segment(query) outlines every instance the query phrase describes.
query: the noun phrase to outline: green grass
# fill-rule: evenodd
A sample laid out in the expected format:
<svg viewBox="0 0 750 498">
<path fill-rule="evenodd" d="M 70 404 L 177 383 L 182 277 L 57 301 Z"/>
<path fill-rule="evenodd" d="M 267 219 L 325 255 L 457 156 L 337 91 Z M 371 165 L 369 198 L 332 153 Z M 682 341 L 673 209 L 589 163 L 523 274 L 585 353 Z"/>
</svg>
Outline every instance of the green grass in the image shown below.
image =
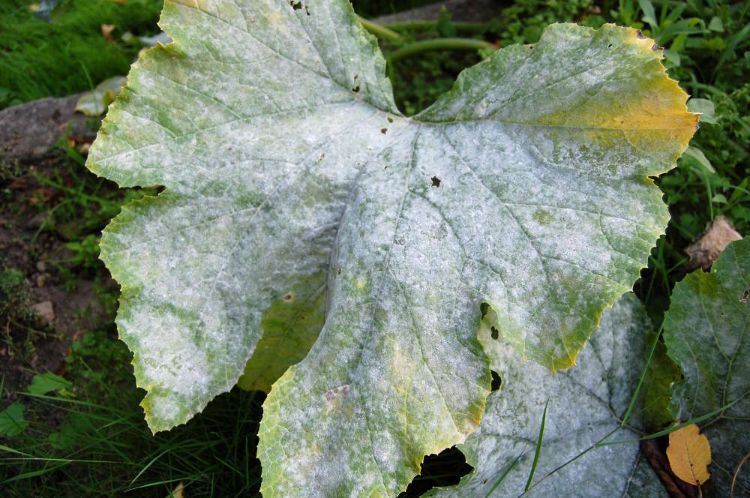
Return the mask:
<svg viewBox="0 0 750 498">
<path fill-rule="evenodd" d="M 121 35 L 128 31 L 136 35 L 152 34 L 158 30 L 156 23 L 161 6 L 161 0 L 129 0 L 125 3 L 106 0 L 63 0 L 53 12 L 49 21 L 34 14 L 30 9 L 31 0 L 3 0 L 0 6 L 0 108 L 48 96 L 62 96 L 88 90 L 103 80 L 113 76 L 127 74 L 130 63 L 141 47 L 137 44 L 128 44 L 121 41 Z M 106 41 L 101 30 L 101 24 L 114 24 L 113 41 Z"/>
<path fill-rule="evenodd" d="M 134 388 L 129 352 L 124 344 L 114 340 L 114 330 L 99 330 L 87 334 L 74 344 L 68 360 L 66 378 L 74 385 L 70 389 L 41 395 L 21 394 L 21 400 L 27 407 L 26 418 L 29 424 L 23 433 L 3 443 L 17 451 L 2 453 L 0 460 L 0 480 L 3 484 L 3 497 L 53 496 L 64 497 L 107 496 L 165 497 L 182 481 L 189 496 L 214 497 L 253 496 L 259 488 L 260 467 L 255 455 L 257 425 L 260 419 L 263 394 L 235 390 L 219 397 L 202 413 L 186 425 L 152 437 L 138 404 L 143 392 Z"/>
<path fill-rule="evenodd" d="M 138 403 L 144 392 L 135 388 L 128 349 L 115 338 L 114 323 L 104 329 L 85 334 L 73 346 L 64 376 L 74 385 L 70 390 L 41 396 L 20 395 L 30 427 L 23 434 L 0 441 L 15 452 L 0 449 L 0 485 L 5 496 L 167 496 L 181 481 L 186 485 L 186 496 L 253 496 L 259 487 L 260 469 L 255 453 L 257 424 L 261 413 L 262 395 L 233 391 L 214 400 L 204 412 L 186 425 L 153 437 L 147 429 Z M 666 48 L 668 70 L 692 96 L 710 100 L 715 107 L 715 123 L 703 122 L 691 145 L 703 153 L 712 166 L 710 171 L 690 157 L 681 158 L 676 169 L 658 179 L 673 216 L 665 236 L 659 240 L 635 290 L 658 320 L 668 305 L 672 286 L 688 271 L 684 249 L 717 215 L 726 215 L 744 235 L 750 232 L 750 3 L 701 0 L 667 1 L 520 0 L 500 10 L 497 18 L 478 24 L 455 23 L 446 15 L 436 22 L 390 25 L 404 40 L 382 42 L 386 56 L 408 42 L 435 38 L 472 37 L 499 45 L 535 42 L 548 22 L 574 21 L 595 27 L 609 21 L 636 27 Z M 0 106 L 50 95 L 62 95 L 87 89 L 109 76 L 125 74 L 139 47 L 117 41 L 126 29 L 140 35 L 154 32 L 159 1 L 131 0 L 123 4 L 104 1 L 67 0 L 48 23 L 35 18 L 28 10 L 28 1 L 12 0 L 0 6 Z M 61 273 L 107 275 L 97 258 L 97 233 L 118 210 L 124 198 L 145 194 L 137 191 L 124 192 L 84 171 L 82 158 L 75 148 L 63 147 L 64 157 L 57 169 L 36 178 L 55 195 L 33 207 L 46 215 L 41 229 L 65 241 L 73 256 L 57 263 Z M 425 51 L 390 66 L 398 106 L 409 115 L 421 111 L 451 86 L 458 72 L 487 55 L 486 51 Z M 447 450 L 438 458 L 429 458 L 424 473 L 411 486 L 408 494 L 416 496 L 433 484 L 452 484 L 469 469 L 458 450 Z M 355 1 L 359 12 L 367 16 L 386 14 L 421 2 Z M 11 300 L 2 290 L 18 284 L 18 274 L 0 273 L 0 307 Z M 99 31 L 101 23 L 116 24 L 115 43 L 106 42 Z M 106 289 L 103 294 L 113 308 L 115 296 Z"/>
</svg>

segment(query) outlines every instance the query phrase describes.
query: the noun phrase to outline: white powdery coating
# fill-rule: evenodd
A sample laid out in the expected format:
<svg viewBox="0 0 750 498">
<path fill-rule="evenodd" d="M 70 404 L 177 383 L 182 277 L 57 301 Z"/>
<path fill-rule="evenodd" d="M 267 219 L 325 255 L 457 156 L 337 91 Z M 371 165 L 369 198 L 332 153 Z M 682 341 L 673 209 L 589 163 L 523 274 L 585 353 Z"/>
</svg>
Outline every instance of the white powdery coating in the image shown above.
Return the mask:
<svg viewBox="0 0 750 498">
<path fill-rule="evenodd" d="M 172 387 L 177 395 L 196 397 L 205 397 L 210 377 L 209 365 L 205 351 L 200 350 L 190 337 L 183 333 L 181 325 L 176 317 L 164 312 L 158 322 L 121 324 L 122 327 L 131 328 L 135 330 L 142 330 L 147 327 L 151 329 L 150 334 L 142 337 L 139 346 L 140 355 L 139 361 L 143 366 L 143 374 L 146 379 L 158 379 L 163 383 Z"/>
<path fill-rule="evenodd" d="M 596 31 L 563 24 L 549 29 L 533 54 L 525 46 L 504 50 L 462 76 L 456 88 L 423 114 L 411 120 L 398 114 L 376 42 L 362 30 L 346 0 L 167 0 L 161 22 L 176 44 L 152 50 L 134 66 L 122 95 L 110 110 L 89 158 L 89 168 L 124 185 L 163 185 L 166 191 L 125 207 L 102 236 L 102 256 L 124 291 L 117 326 L 133 352 L 137 382 L 149 392 L 143 402 L 151 428 L 161 431 L 188 420 L 214 397 L 232 388 L 260 338 L 263 313 L 289 289 L 312 275 L 328 274 L 325 327 L 309 355 L 277 381 L 266 403 L 259 444 L 265 495 L 348 496 L 397 494 L 417 472 L 424 455 L 464 441 L 478 427 L 489 386 L 487 359 L 476 337 L 481 302 L 489 303 L 498 316 L 499 335 L 520 355 L 557 370 L 570 365 L 597 323 L 600 312 L 631 286 L 668 217 L 658 189 L 644 177 L 668 169 L 681 146 L 676 135 L 658 143 L 645 140 L 634 130 L 594 122 L 581 108 L 590 100 L 624 115 L 648 113 L 643 99 L 617 107 L 621 94 L 640 96 L 645 79 L 666 79 L 657 55 L 635 43 L 635 32 L 609 26 Z M 570 118 L 549 126 L 555 112 Z"/>
<path fill-rule="evenodd" d="M 653 471 L 642 464 L 639 457 L 637 433 L 622 429 L 612 435 L 610 441 L 631 441 L 627 443 L 598 447 L 558 470 L 564 464 L 587 450 L 609 432 L 617 429 L 638 382 L 654 333 L 645 311 L 633 294 L 627 294 L 604 315 L 600 328 L 579 355 L 579 365 L 564 373 L 555 374 L 536 364 L 522 361 L 508 344 L 491 337 L 488 327 L 479 334 L 483 343 L 497 354 L 493 367 L 503 380 L 501 388 L 489 397 L 487 410 L 480 429 L 460 447 L 475 470 L 455 488 L 435 489 L 428 497 L 466 496 L 522 496 L 573 498 L 597 498 L 607 496 L 628 496 L 639 489 L 650 489 L 653 497 L 667 496 Z M 549 401 L 543 441 L 533 487 L 526 495 L 524 490 L 529 476 L 545 405 Z M 633 482 L 633 474 L 638 471 L 637 482 Z"/>
<path fill-rule="evenodd" d="M 710 274 L 697 270 L 676 285 L 672 295 L 670 307 L 664 318 L 664 337 L 668 353 L 682 369 L 685 380 L 674 387 L 673 397 L 680 410 L 680 419 L 685 420 L 721 411 L 716 417 L 705 422 L 704 431 L 710 442 L 712 454 L 711 478 L 704 486 L 705 496 L 716 497 L 730 496 L 730 485 L 734 481 L 734 496 L 750 495 L 750 474 L 743 465 L 741 472 L 735 473 L 750 450 L 750 423 L 748 416 L 750 409 L 750 340 L 750 238 L 730 243 L 713 265 Z"/>
</svg>

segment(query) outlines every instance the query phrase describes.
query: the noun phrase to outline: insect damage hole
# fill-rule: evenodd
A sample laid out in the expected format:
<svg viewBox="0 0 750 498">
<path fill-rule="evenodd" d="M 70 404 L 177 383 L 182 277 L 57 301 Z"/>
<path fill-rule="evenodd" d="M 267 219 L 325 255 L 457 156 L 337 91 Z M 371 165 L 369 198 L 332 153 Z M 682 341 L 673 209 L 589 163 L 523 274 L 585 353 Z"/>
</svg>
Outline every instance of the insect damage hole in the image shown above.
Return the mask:
<svg viewBox="0 0 750 498">
<path fill-rule="evenodd" d="M 303 5 L 301 1 L 297 0 L 290 0 L 289 3 L 291 7 L 295 10 L 299 10 L 303 8 Z"/>
<path fill-rule="evenodd" d="M 494 392 L 501 388 L 502 383 L 502 379 L 499 374 L 495 371 L 494 370 L 490 370 L 491 374 L 491 391 Z"/>
<path fill-rule="evenodd" d="M 423 494 L 434 487 L 439 487 L 452 486 L 458 484 L 461 478 L 473 471 L 473 467 L 467 463 L 464 455 L 457 447 L 453 446 L 442 451 L 438 455 L 433 454 L 425 457 L 421 469 L 421 473 L 415 477 L 408 487 L 405 493 L 400 493 L 399 498 L 405 498 L 408 496 L 418 496 Z"/>
<path fill-rule="evenodd" d="M 431 178 L 432 186 L 435 187 L 440 187 L 441 181 L 440 177 L 434 176 Z"/>
<path fill-rule="evenodd" d="M 492 339 L 498 340 L 499 338 L 499 331 L 495 326 L 491 326 L 491 335 Z"/>
</svg>

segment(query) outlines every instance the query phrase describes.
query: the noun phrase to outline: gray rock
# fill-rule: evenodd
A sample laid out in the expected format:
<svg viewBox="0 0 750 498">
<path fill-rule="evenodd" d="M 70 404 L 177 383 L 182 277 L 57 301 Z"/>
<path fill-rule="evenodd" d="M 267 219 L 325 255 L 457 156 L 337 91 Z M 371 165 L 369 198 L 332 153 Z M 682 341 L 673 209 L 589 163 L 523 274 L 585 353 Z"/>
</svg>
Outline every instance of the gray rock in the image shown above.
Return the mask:
<svg viewBox="0 0 750 498">
<path fill-rule="evenodd" d="M 31 306 L 31 310 L 44 320 L 46 323 L 51 324 L 54 322 L 55 316 L 53 304 L 51 301 L 44 301 Z"/>
<path fill-rule="evenodd" d="M 91 141 L 96 135 L 97 121 L 74 112 L 74 108 L 80 95 L 73 95 L 62 98 L 46 98 L 11 107 L 0 111 L 0 161 L 19 161 L 26 162 L 40 159 L 49 155 L 60 138 L 67 135 L 80 142 Z"/>
</svg>

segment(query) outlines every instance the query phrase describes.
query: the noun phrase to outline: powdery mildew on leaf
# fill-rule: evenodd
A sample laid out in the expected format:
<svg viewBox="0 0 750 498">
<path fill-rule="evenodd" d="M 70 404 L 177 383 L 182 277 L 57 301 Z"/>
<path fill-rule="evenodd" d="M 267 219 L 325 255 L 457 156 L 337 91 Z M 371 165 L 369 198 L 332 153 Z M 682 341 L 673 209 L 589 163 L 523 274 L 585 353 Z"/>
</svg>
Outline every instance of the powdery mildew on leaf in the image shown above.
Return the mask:
<svg viewBox="0 0 750 498">
<path fill-rule="evenodd" d="M 309 355 L 275 382 L 266 403 L 259 444 L 265 495 L 391 495 L 404 488 L 419 469 L 423 456 L 463 441 L 479 425 L 490 383 L 486 358 L 476 338 L 480 303 L 489 302 L 499 315 L 500 333 L 520 354 L 554 370 L 570 366 L 598 322 L 603 309 L 631 287 L 669 216 L 659 191 L 647 177 L 670 169 L 694 132 L 696 119 L 685 107 L 686 95 L 667 77 L 652 43 L 633 30 L 608 26 L 595 30 L 569 25 L 552 25 L 535 47 L 508 47 L 463 74 L 451 92 L 413 120 L 397 113 L 376 42 L 360 26 L 346 0 L 167 0 L 160 23 L 175 43 L 149 51 L 132 69 L 124 92 L 112 106 L 89 156 L 89 168 L 125 186 L 163 184 L 165 192 L 126 207 L 103 234 L 102 257 L 123 289 L 117 328 L 132 350 L 137 381 L 148 393 L 143 403 L 151 429 L 163 430 L 184 422 L 239 379 L 263 332 L 264 316 L 278 301 L 317 274 L 327 274 L 325 323 Z"/>
<path fill-rule="evenodd" d="M 515 496 L 596 498 L 614 496 L 667 496 L 656 476 L 639 456 L 638 435 L 625 428 L 619 430 L 608 440 L 629 442 L 595 448 L 567 466 L 559 467 L 587 450 L 604 436 L 619 428 L 622 418 L 634 393 L 654 336 L 651 323 L 639 301 L 631 294 L 626 294 L 603 318 L 600 327 L 580 353 L 578 365 L 567 371 L 555 374 L 543 366 L 522 359 L 506 341 L 493 338 L 489 323 L 480 330 L 480 339 L 494 357 L 492 367 L 503 379 L 500 389 L 490 395 L 481 427 L 459 448 L 467 455 L 467 462 L 476 468 L 456 487 L 437 490 L 430 496 L 465 496 L 498 497 Z M 533 486 L 525 496 L 524 491 L 531 470 L 543 412 L 549 400 L 542 446 Z M 659 493 L 646 495 L 645 490 Z"/>
<path fill-rule="evenodd" d="M 750 340 L 750 240 L 745 239 L 730 243 L 714 264 L 709 274 L 699 270 L 688 275 L 674 287 L 670 308 L 664 319 L 664 338 L 670 355 L 682 369 L 685 378 L 684 383 L 676 385 L 673 392 L 675 402 L 679 404 L 681 418 L 685 420 L 722 410 L 714 419 L 701 424 L 702 432 L 708 437 L 711 447 L 712 463 L 709 469 L 711 476 L 703 488 L 706 496 L 728 496 L 732 478 L 742 459 L 750 450 L 750 361 Z M 750 495 L 750 471 L 746 465 L 740 469 L 734 489 L 734 497 Z"/>
</svg>

